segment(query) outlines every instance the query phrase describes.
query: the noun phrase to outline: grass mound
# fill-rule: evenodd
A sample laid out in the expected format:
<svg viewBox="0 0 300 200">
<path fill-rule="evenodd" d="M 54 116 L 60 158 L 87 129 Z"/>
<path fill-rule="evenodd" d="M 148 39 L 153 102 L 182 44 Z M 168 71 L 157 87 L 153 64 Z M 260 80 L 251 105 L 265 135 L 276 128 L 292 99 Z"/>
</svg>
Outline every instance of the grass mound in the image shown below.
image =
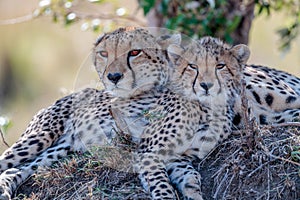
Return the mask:
<svg viewBox="0 0 300 200">
<path fill-rule="evenodd" d="M 59 162 L 48 168 L 42 168 L 31 178 L 19 188 L 18 193 L 15 199 L 21 199 L 34 200 L 41 199 L 45 200 L 64 199 L 77 199 L 75 200 L 85 199 L 150 199 L 140 185 L 137 175 L 133 173 L 132 160 L 132 153 L 130 152 L 120 151 L 121 148 L 103 147 L 101 148 L 95 148 L 84 154 L 75 154 L 64 160 Z"/>
<path fill-rule="evenodd" d="M 241 136 L 240 132 L 236 133 L 216 149 L 206 158 L 200 162 L 198 166 L 203 175 L 203 192 L 207 199 L 233 199 L 254 200 L 274 199 L 291 200 L 300 199 L 300 129 L 295 127 L 285 128 L 278 128 L 262 127 L 254 129 L 254 135 L 246 131 L 245 136 Z"/>
<path fill-rule="evenodd" d="M 195 166 L 200 172 L 202 176 L 202 187 L 204 199 L 216 199 L 220 200 L 239 199 L 247 200 L 272 199 L 278 199 L 289 200 L 300 199 L 300 128 L 289 126 L 287 127 L 256 127 L 252 130 L 242 131 L 238 131 L 212 151 L 206 158 L 195 164 Z M 151 199 L 143 190 L 137 176 L 133 171 L 132 146 L 126 146 L 96 148 L 87 153 L 72 155 L 67 159 L 59 162 L 49 168 L 43 168 L 18 189 L 15 199 L 25 199 L 30 200 L 43 199 L 139 199 Z"/>
</svg>

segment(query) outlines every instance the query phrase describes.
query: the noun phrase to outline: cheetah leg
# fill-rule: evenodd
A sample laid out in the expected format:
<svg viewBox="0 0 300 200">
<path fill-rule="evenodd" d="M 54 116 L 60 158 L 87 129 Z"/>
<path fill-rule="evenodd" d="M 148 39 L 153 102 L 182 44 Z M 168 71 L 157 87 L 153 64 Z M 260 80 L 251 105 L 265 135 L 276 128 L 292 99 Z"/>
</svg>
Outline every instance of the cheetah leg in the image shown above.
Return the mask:
<svg viewBox="0 0 300 200">
<path fill-rule="evenodd" d="M 30 161 L 35 159 L 39 154 L 55 143 L 64 132 L 65 124 L 69 117 L 71 113 L 72 100 L 75 100 L 71 96 L 67 96 L 56 102 L 52 105 L 45 109 L 40 110 L 33 118 L 26 129 L 26 131 L 21 135 L 20 139 L 16 142 L 9 148 L 0 156 L 0 173 L 10 168 L 17 167 L 22 164 Z"/>
<path fill-rule="evenodd" d="M 42 152 L 53 144 L 57 139 L 58 135 L 55 135 L 49 128 L 47 131 L 41 130 L 37 126 L 33 125 L 35 121 L 37 121 L 41 118 L 47 118 L 50 113 L 45 110 L 41 110 L 32 120 L 28 127 L 26 131 L 20 138 L 17 142 L 16 142 L 9 148 L 0 156 L 0 173 L 10 168 L 15 167 L 21 164 L 29 161 L 34 159 L 40 152 Z"/>
<path fill-rule="evenodd" d="M 268 120 L 272 122 L 272 124 L 278 124 L 282 123 L 289 122 L 299 121 L 300 119 L 300 108 L 298 109 L 288 109 L 282 112 L 278 112 L 276 113 L 271 117 L 273 118 Z M 269 116 L 268 118 L 270 118 Z"/>
<path fill-rule="evenodd" d="M 145 153 L 141 154 L 138 154 L 137 166 L 136 166 L 139 173 L 139 177 L 145 190 L 150 192 L 152 197 L 152 199 L 176 199 L 176 195 L 174 190 L 170 182 L 165 166 L 163 162 L 156 154 L 150 153 Z"/>
<path fill-rule="evenodd" d="M 277 111 L 279 112 L 266 110 L 259 109 L 261 110 L 253 110 L 253 116 L 258 123 L 262 125 L 273 124 L 278 124 L 287 122 L 291 122 L 298 121 L 300 118 L 300 108 L 298 109 L 287 109 L 283 111 Z"/>
<path fill-rule="evenodd" d="M 286 109 L 287 110 L 278 111 L 270 110 L 272 109 L 261 108 L 257 106 L 250 105 L 250 109 L 249 107 L 248 112 L 250 118 L 255 120 L 258 124 L 263 125 L 277 124 L 289 122 L 299 121 L 300 119 L 300 108 Z M 242 114 L 241 112 L 237 112 L 236 115 L 235 119 L 239 119 L 233 124 L 237 126 L 236 128 L 241 128 L 245 124 L 244 119 L 241 118 Z"/>
<path fill-rule="evenodd" d="M 178 190 L 182 193 L 183 197 L 183 199 L 190 200 L 202 200 L 201 185 L 201 176 L 198 171 L 196 171 L 194 167 L 192 165 L 189 159 L 187 158 L 182 157 L 171 161 L 170 162 L 167 166 L 167 171 L 172 184 L 176 186 Z"/>
<path fill-rule="evenodd" d="M 10 168 L 3 172 L 0 176 L 0 199 L 3 200 L 10 199 L 13 193 L 20 184 L 21 184 L 30 176 L 37 170 L 38 166 L 49 166 L 56 161 L 62 157 L 66 157 L 67 153 L 71 151 L 74 142 L 71 134 L 66 134 L 58 140 L 58 142 L 53 146 L 49 148 L 45 151 L 32 162 L 23 165 L 17 168 Z"/>
</svg>

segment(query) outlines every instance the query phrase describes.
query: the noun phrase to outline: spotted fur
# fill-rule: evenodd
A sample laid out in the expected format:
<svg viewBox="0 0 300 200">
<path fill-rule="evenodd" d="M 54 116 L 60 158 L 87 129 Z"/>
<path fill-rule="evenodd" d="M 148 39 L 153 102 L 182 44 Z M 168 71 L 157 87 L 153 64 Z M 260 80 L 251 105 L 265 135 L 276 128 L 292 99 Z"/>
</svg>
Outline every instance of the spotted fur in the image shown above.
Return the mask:
<svg viewBox="0 0 300 200">
<path fill-rule="evenodd" d="M 289 122 L 299 119 L 300 111 L 300 79 L 286 72 L 281 71 L 267 67 L 254 65 L 247 65 L 244 71 L 244 76 L 246 84 L 246 95 L 249 103 L 248 108 L 250 116 L 256 120 L 260 124 L 276 124 L 280 123 Z M 236 125 L 244 121 L 240 118 L 241 114 L 240 101 L 238 101 L 236 105 L 236 109 L 237 113 L 236 118 Z"/>
<path fill-rule="evenodd" d="M 249 110 L 262 121 L 269 123 L 273 120 L 282 121 L 280 114 L 287 112 L 289 116 L 297 114 L 299 89 L 296 83 L 300 80 L 285 73 L 267 68 L 245 65 L 249 55 L 248 47 L 241 45 L 231 47 L 214 38 L 207 37 L 184 48 L 178 46 L 178 37 L 166 37 L 157 39 L 144 29 L 122 28 L 111 33 L 105 34 L 96 41 L 94 51 L 94 63 L 100 78 L 109 92 L 87 89 L 60 99 L 51 106 L 39 112 L 33 119 L 18 141 L 2 154 L 0 158 L 0 199 L 9 199 L 16 188 L 21 183 L 29 176 L 34 173 L 38 166 L 47 166 L 72 152 L 79 151 L 87 151 L 91 145 L 109 145 L 116 135 L 114 131 L 118 127 L 112 114 L 115 110 L 123 118 L 128 131 L 139 145 L 136 155 L 136 168 L 145 189 L 150 192 L 153 199 L 176 199 L 176 194 L 173 184 L 182 195 L 184 199 L 202 199 L 200 175 L 198 171 L 193 168 L 192 163 L 195 159 L 203 158 L 216 144 L 228 137 L 233 127 L 233 123 L 239 112 L 241 85 L 241 81 L 245 76 L 250 104 Z M 284 90 L 280 90 L 281 86 L 275 86 L 275 90 L 279 90 L 282 98 L 277 99 L 276 93 L 269 92 L 264 95 L 259 89 L 258 80 L 266 80 L 283 86 Z M 265 112 L 274 111 L 271 115 L 262 115 L 261 109 Z M 270 79 L 264 74 L 252 70 L 268 72 Z M 169 68 L 169 57 L 173 63 L 173 68 Z M 246 79 L 249 71 L 253 74 L 250 79 Z M 177 43 L 168 48 L 169 54 L 165 50 L 171 43 Z M 274 75 L 280 76 L 279 80 L 275 79 Z M 279 106 L 284 102 L 287 106 Z"/>
<path fill-rule="evenodd" d="M 150 119 L 146 113 L 155 113 L 160 110 L 160 106 L 164 100 L 163 95 L 168 95 L 169 91 L 165 92 L 163 89 L 169 78 L 169 66 L 164 45 L 173 42 L 172 38 L 163 39 L 154 37 L 147 31 L 143 29 L 125 28 L 121 28 L 113 32 L 105 34 L 96 41 L 94 49 L 94 62 L 100 77 L 110 92 L 110 93 L 89 88 L 62 98 L 49 107 L 40 111 L 32 120 L 26 130 L 17 141 L 0 156 L 0 199 L 10 199 L 15 189 L 32 174 L 36 171 L 37 167 L 42 166 L 48 166 L 71 152 L 86 151 L 92 146 L 111 145 L 111 141 L 116 137 L 117 126 L 113 117 L 112 113 L 117 110 L 123 117 L 134 140 L 138 141 L 145 127 L 150 123 L 154 123 L 155 119 Z M 115 74 L 105 74 L 107 67 L 114 73 L 119 70 L 122 70 L 122 78 Z M 144 55 L 138 55 L 141 50 Z M 117 86 L 115 89 L 113 85 Z"/>
<path fill-rule="evenodd" d="M 156 199 L 175 199 L 176 195 L 172 185 L 176 186 L 183 196 L 183 199 L 202 199 L 200 173 L 193 167 L 192 162 L 196 159 L 202 159 L 219 142 L 228 137 L 232 129 L 232 121 L 234 116 L 233 107 L 235 103 L 236 96 L 240 94 L 241 90 L 242 69 L 249 56 L 249 51 L 247 47 L 243 45 L 239 45 L 231 48 L 219 41 L 209 38 L 205 38 L 199 43 L 191 43 L 187 47 L 183 48 L 171 45 L 168 50 L 174 64 L 174 73 L 168 86 L 175 94 L 164 103 L 170 110 L 166 113 L 164 118 L 154 124 L 148 125 L 142 135 L 137 155 L 137 166 L 140 177 L 145 188 L 151 192 L 152 196 Z"/>
</svg>

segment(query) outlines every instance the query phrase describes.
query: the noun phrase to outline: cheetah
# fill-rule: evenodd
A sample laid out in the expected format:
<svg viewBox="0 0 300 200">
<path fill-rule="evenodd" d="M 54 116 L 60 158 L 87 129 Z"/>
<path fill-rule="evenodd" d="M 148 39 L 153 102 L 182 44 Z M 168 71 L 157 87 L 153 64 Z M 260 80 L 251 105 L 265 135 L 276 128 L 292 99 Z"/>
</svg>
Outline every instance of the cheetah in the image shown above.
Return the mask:
<svg viewBox="0 0 300 200">
<path fill-rule="evenodd" d="M 176 199 L 175 189 L 169 183 L 173 183 L 182 194 L 184 199 L 202 199 L 200 175 L 193 167 L 191 163 L 194 158 L 202 158 L 219 142 L 226 138 L 231 132 L 233 117 L 233 108 L 240 93 L 241 70 L 249 56 L 249 51 L 246 46 L 240 45 L 230 48 L 213 44 L 210 41 L 201 45 L 191 46 L 191 48 L 176 55 L 172 54 L 174 49 L 170 48 L 170 56 L 164 49 L 171 43 L 179 44 L 179 40 L 177 35 L 174 43 L 173 37 L 165 37 L 163 41 L 158 40 L 145 30 L 126 28 L 106 34 L 99 38 L 95 44 L 94 53 L 94 62 L 96 69 L 108 92 L 89 89 L 70 95 L 59 100 L 51 106 L 39 112 L 33 119 L 19 140 L 1 156 L 0 199 L 9 199 L 16 187 L 35 171 L 38 166 L 46 166 L 74 151 L 87 151 L 90 146 L 110 144 L 112 139 L 116 136 L 114 130 L 118 128 L 111 111 L 117 110 L 123 117 L 134 140 L 140 143 L 137 153 L 137 169 L 145 189 L 149 191 L 154 199 Z M 205 78 L 198 72 L 203 70 L 202 66 L 185 60 L 193 61 L 193 50 L 197 50 L 200 59 L 195 61 L 206 60 L 215 61 L 214 53 L 218 52 L 227 63 L 218 63 L 206 72 Z M 144 114 L 145 110 L 158 116 L 151 120 Z M 169 68 L 168 57 L 172 58 L 175 64 L 173 68 Z M 211 78 L 214 83 L 206 82 L 207 77 Z M 177 55 L 183 55 L 186 60 Z"/>
<path fill-rule="evenodd" d="M 10 199 L 17 187 L 36 171 L 39 166 L 48 166 L 72 152 L 86 152 L 91 146 L 111 145 L 112 141 L 116 136 L 117 125 L 112 111 L 117 110 L 128 125 L 128 129 L 134 141 L 138 141 L 145 127 L 150 123 L 155 123 L 155 119 L 151 119 L 144 113 L 159 113 L 160 107 L 165 100 L 164 96 L 169 94 L 163 89 L 169 78 L 170 68 L 165 48 L 171 43 L 180 44 L 180 39 L 176 35 L 165 37 L 155 37 L 145 29 L 128 27 L 117 29 L 98 38 L 93 48 L 93 58 L 96 70 L 108 91 L 88 88 L 60 99 L 50 106 L 38 112 L 33 118 L 25 131 L 17 141 L 0 156 L 0 199 Z M 122 74 L 114 73 L 106 73 L 108 69 L 121 69 Z"/>
<path fill-rule="evenodd" d="M 175 185 L 178 190 L 182 195 L 184 199 L 202 199 L 200 173 L 193 167 L 192 163 L 194 160 L 201 159 L 211 151 L 215 147 L 217 143 L 228 137 L 232 130 L 232 122 L 234 115 L 233 107 L 237 96 L 241 93 L 241 88 L 242 70 L 249 57 L 250 52 L 247 46 L 243 45 L 237 45 L 228 49 L 226 45 L 219 46 L 214 43 L 214 40 L 206 39 L 204 45 L 194 42 L 183 48 L 177 45 L 171 45 L 168 49 L 169 56 L 174 64 L 174 70 L 170 82 L 167 86 L 174 93 L 169 101 L 164 102 L 170 109 L 163 118 L 156 123 L 146 127 L 141 137 L 136 156 L 136 167 L 143 185 L 146 190 L 150 191 L 153 199 L 176 199 L 176 194 L 171 185 Z M 220 58 L 216 60 L 215 54 Z"/>
<path fill-rule="evenodd" d="M 263 66 L 255 65 L 246 65 L 244 72 L 244 77 L 246 85 L 245 88 L 246 96 L 248 100 L 248 111 L 250 118 L 254 118 L 258 124 L 264 125 L 269 124 L 277 124 L 287 122 L 291 122 L 299 119 L 300 109 L 300 78 L 297 77 L 286 72 Z M 243 124 L 243 121 L 241 112 L 240 103 L 241 99 L 240 98 L 236 105 L 236 115 L 234 121 L 235 125 L 239 126 L 240 123 Z"/>
<path fill-rule="evenodd" d="M 236 109 L 236 105 L 241 103 L 241 93 L 243 89 L 242 81 L 245 79 L 246 83 L 246 94 L 250 102 L 249 107 L 255 112 L 259 114 L 260 110 L 252 104 L 252 100 L 249 95 L 253 95 L 253 90 L 248 85 L 254 84 L 256 80 L 245 78 L 249 70 L 257 68 L 246 64 L 250 54 L 248 47 L 244 45 L 239 45 L 232 47 L 215 38 L 209 37 L 204 37 L 197 43 L 191 43 L 183 48 L 172 44 L 168 49 L 170 57 L 174 64 L 174 73 L 171 78 L 170 84 L 166 86 L 181 96 L 174 99 L 179 102 L 176 111 L 170 110 L 167 115 L 156 124 L 152 124 L 146 128 L 142 135 L 137 154 L 137 166 L 140 177 L 145 188 L 150 191 L 153 197 L 167 199 L 175 199 L 171 184 L 176 186 L 183 196 L 184 199 L 202 199 L 201 188 L 201 176 L 199 172 L 193 168 L 192 162 L 196 159 L 201 159 L 219 143 L 228 137 L 235 126 L 234 121 L 236 113 L 241 111 Z M 274 116 L 282 114 L 282 118 L 286 120 L 294 119 L 299 113 L 299 109 L 297 99 L 290 102 L 288 100 L 293 98 L 287 95 L 293 95 L 297 98 L 297 86 L 292 83 L 298 81 L 297 77 L 289 76 L 293 81 L 287 84 L 282 80 L 281 85 L 285 85 L 286 93 L 279 94 L 289 94 L 284 96 L 269 92 L 274 98 L 278 98 L 274 103 L 286 103 L 289 105 L 272 105 L 270 102 L 264 107 L 272 109 L 273 113 L 269 113 L 270 121 L 267 123 L 282 123 Z M 283 77 L 287 78 L 287 73 L 269 69 L 273 72 L 281 73 Z M 259 82 L 268 85 L 268 79 L 263 82 Z M 174 101 L 168 106 L 174 108 Z M 261 91 L 261 95 L 265 91 Z"/>
</svg>

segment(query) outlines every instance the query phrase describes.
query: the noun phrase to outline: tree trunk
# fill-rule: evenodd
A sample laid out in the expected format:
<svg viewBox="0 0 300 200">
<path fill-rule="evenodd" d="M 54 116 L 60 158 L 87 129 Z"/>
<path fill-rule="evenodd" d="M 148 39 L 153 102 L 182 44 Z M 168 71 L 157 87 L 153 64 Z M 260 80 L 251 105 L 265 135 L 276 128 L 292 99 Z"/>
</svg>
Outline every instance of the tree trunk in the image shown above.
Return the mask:
<svg viewBox="0 0 300 200">
<path fill-rule="evenodd" d="M 242 43 L 244 44 L 248 44 L 249 38 L 249 32 L 251 28 L 253 17 L 254 19 L 254 14 L 255 0 L 230 0 L 226 2 L 226 6 L 219 9 L 222 9 L 223 15 L 226 21 L 233 20 L 237 15 L 241 18 L 235 30 L 234 30 L 229 34 L 232 40 L 232 44 L 238 44 Z M 162 13 L 161 12 L 161 0 L 157 0 L 154 8 L 148 13 L 147 18 L 149 27 L 164 27 L 166 20 L 176 17 L 178 13 L 182 14 L 186 10 L 185 16 L 189 14 L 194 11 L 182 8 L 189 3 L 193 3 L 198 2 L 198 5 L 202 5 L 199 3 L 204 1 L 197 0 L 199 1 L 190 1 L 192 0 L 185 1 L 175 0 L 171 0 L 168 5 L 168 11 L 167 15 Z M 217 31 L 211 34 L 203 34 L 197 33 L 196 27 L 193 34 L 202 36 L 207 35 L 220 38 L 226 41 L 225 34 L 221 31 L 217 32 Z M 203 15 L 200 19 L 198 24 L 202 24 Z M 185 28 L 179 27 L 174 27 L 179 30 L 183 29 Z M 181 5 L 180 11 L 178 10 Z M 207 9 L 206 7 L 202 9 Z M 215 9 L 218 9 L 217 6 Z"/>
<path fill-rule="evenodd" d="M 232 15 L 237 15 L 242 17 L 240 22 L 236 29 L 231 33 L 231 36 L 233 40 L 233 44 L 248 44 L 249 40 L 249 34 L 254 16 L 255 1 L 247 1 L 248 3 L 243 2 L 245 1 L 235 0 L 231 0 L 227 2 L 229 3 L 228 10 L 228 19 L 232 18 Z"/>
</svg>

